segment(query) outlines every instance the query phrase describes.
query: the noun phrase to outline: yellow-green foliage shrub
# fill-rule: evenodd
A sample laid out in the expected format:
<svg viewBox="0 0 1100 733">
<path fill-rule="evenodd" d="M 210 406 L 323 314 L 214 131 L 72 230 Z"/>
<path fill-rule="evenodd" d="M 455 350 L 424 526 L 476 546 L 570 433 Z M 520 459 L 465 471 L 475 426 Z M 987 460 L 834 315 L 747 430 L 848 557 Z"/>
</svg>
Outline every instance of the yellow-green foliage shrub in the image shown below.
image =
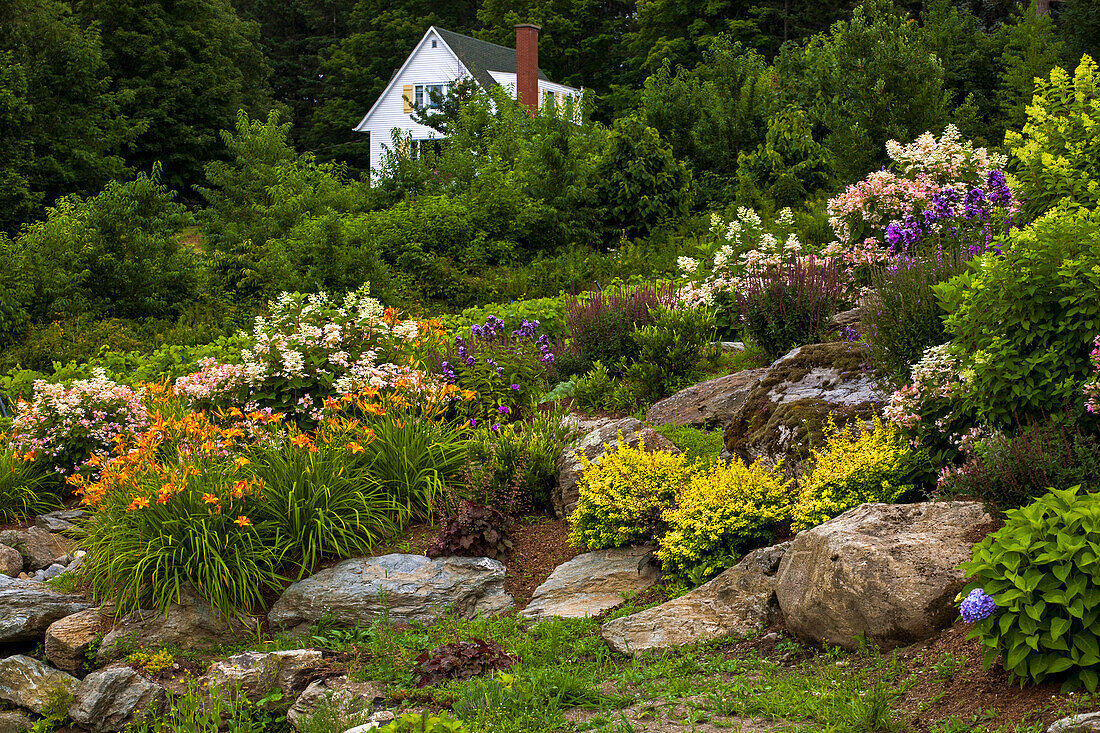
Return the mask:
<svg viewBox="0 0 1100 733">
<path fill-rule="evenodd" d="M 678 494 L 676 507 L 663 513 L 669 529 L 661 539 L 658 555 L 666 572 L 699 582 L 730 566 L 743 551 L 768 543 L 788 518 L 790 505 L 789 482 L 782 479 L 782 467 L 771 470 L 759 462 L 748 465 L 736 459 L 728 463 L 716 463 L 711 468 L 695 473 Z"/>
<path fill-rule="evenodd" d="M 830 416 L 826 426 L 826 444 L 823 450 L 811 450 L 811 467 L 804 477 L 798 500 L 791 513 L 792 530 L 796 532 L 819 524 L 865 502 L 892 502 L 913 488 L 912 478 L 924 455 L 910 446 L 898 429 L 875 418 L 870 430 L 854 424 L 839 430 Z"/>
<path fill-rule="evenodd" d="M 674 502 L 677 490 L 687 482 L 692 470 L 685 455 L 660 451 L 650 452 L 625 445 L 620 432 L 618 446 L 604 454 L 596 464 L 582 456 L 583 473 L 579 481 L 579 497 L 576 509 L 570 517 L 570 541 L 575 546 L 590 549 L 608 548 L 649 541 L 659 534 L 662 524 L 662 512 Z"/>
</svg>

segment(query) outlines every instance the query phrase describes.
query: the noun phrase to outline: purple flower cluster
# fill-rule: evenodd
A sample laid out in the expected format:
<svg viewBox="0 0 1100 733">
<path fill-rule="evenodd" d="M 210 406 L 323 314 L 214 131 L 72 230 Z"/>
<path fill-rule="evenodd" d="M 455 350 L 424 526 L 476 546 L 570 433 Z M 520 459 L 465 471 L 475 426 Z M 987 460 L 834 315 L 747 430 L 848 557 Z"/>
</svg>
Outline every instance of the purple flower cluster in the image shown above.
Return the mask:
<svg viewBox="0 0 1100 733">
<path fill-rule="evenodd" d="M 478 353 L 481 346 L 496 347 L 503 347 L 508 350 L 522 347 L 533 341 L 540 353 L 539 360 L 548 367 L 554 364 L 555 359 L 548 336 L 544 334 L 540 336 L 536 335 L 540 324 L 539 320 L 531 321 L 524 319 L 518 328 L 509 332 L 501 318 L 490 314 L 483 324 L 475 324 L 471 326 L 471 337 L 469 341 L 460 335 L 455 337 L 453 350 L 450 354 L 455 357 L 455 361 L 445 360 L 441 362 L 440 371 L 443 377 L 452 384 L 458 382 L 458 375 L 455 369 L 456 365 L 472 367 L 478 363 Z M 498 376 L 503 376 L 504 368 L 491 356 L 485 356 L 484 361 L 485 365 L 492 367 Z M 512 385 L 512 390 L 520 390 L 519 385 Z"/>
<path fill-rule="evenodd" d="M 975 588 L 964 598 L 960 605 L 960 614 L 963 620 L 968 623 L 975 623 L 991 616 L 996 612 L 997 606 L 992 597 L 984 593 L 983 589 Z"/>
<path fill-rule="evenodd" d="M 1010 208 L 1015 201 L 1002 171 L 994 170 L 989 172 L 984 184 L 972 187 L 964 192 L 952 187 L 943 188 L 933 195 L 929 207 L 918 214 L 911 214 L 900 220 L 892 222 L 886 228 L 886 240 L 895 253 L 909 252 L 918 242 L 929 235 L 947 233 L 957 236 L 960 232 L 958 225 L 964 222 L 981 225 L 986 247 L 991 243 L 994 230 L 994 207 Z M 1006 230 L 1012 226 L 1011 211 L 1002 221 Z"/>
</svg>

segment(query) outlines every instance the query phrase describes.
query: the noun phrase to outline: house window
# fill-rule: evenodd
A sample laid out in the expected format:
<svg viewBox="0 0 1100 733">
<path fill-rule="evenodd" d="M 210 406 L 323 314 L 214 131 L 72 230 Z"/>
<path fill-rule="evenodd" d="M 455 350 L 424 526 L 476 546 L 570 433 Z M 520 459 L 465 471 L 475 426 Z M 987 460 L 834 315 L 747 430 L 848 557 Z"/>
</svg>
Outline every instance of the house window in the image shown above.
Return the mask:
<svg viewBox="0 0 1100 733">
<path fill-rule="evenodd" d="M 427 97 L 426 102 L 431 109 L 438 109 L 442 106 L 441 102 L 446 97 L 446 85 L 442 84 L 427 85 Z"/>
<path fill-rule="evenodd" d="M 414 101 L 414 105 L 419 108 L 423 106 L 425 99 L 425 85 L 416 85 L 415 88 Z"/>
<path fill-rule="evenodd" d="M 432 48 L 436 48 L 437 46 L 437 40 L 432 39 L 431 46 Z"/>
<path fill-rule="evenodd" d="M 545 99 L 544 104 L 550 109 L 554 109 L 556 105 L 556 100 L 554 91 L 547 91 L 545 94 Z"/>
</svg>

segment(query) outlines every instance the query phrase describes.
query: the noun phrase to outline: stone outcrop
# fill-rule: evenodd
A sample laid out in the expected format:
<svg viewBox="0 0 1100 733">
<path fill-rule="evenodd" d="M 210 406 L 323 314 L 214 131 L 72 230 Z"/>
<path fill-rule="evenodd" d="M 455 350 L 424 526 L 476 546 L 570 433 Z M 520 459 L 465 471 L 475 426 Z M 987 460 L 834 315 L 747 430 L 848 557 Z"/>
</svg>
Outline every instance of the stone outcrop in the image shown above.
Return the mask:
<svg viewBox="0 0 1100 733">
<path fill-rule="evenodd" d="M 654 548 L 640 546 L 600 550 L 579 555 L 557 567 L 545 581 L 535 589 L 531 601 L 521 613 L 526 618 L 537 621 L 553 617 L 580 618 L 594 616 L 623 602 L 624 594 L 643 591 L 656 583 L 660 573 L 655 565 Z"/>
<path fill-rule="evenodd" d="M 970 557 L 975 538 L 992 526 L 992 519 L 978 502 L 933 502 L 912 504 L 864 504 L 818 526 L 798 533 L 781 561 L 775 590 L 788 630 L 804 638 L 851 649 L 858 646 L 857 637 L 863 637 L 886 650 L 925 639 L 952 624 L 958 614 L 953 600 L 964 585 L 964 573 L 957 566 Z"/>
<path fill-rule="evenodd" d="M 673 443 L 631 416 L 620 420 L 603 423 L 588 432 L 576 443 L 563 450 L 556 462 L 558 480 L 551 493 L 551 501 L 556 517 L 566 517 L 575 509 L 579 496 L 578 481 L 583 469 L 583 464 L 577 455 L 584 455 L 589 461 L 596 462 L 608 450 L 618 447 L 620 431 L 626 444 L 633 447 L 641 445 L 650 451 L 665 450 L 676 453 L 681 452 Z"/>
<path fill-rule="evenodd" d="M 91 608 L 53 622 L 48 628 L 45 637 L 45 655 L 50 662 L 60 669 L 75 673 L 88 667 L 87 654 L 106 623 L 98 608 Z"/>
<path fill-rule="evenodd" d="M 142 611 L 123 617 L 103 638 L 97 658 L 97 664 L 103 664 L 117 658 L 116 645 L 122 639 L 147 647 L 174 645 L 185 649 L 189 649 L 223 643 L 230 644 L 253 635 L 258 622 L 252 618 L 248 623 L 235 619 L 229 622 L 213 608 L 211 604 L 200 597 L 192 590 L 185 586 L 181 590 L 179 599 L 169 605 L 166 613 L 162 616 L 151 610 Z"/>
<path fill-rule="evenodd" d="M 268 619 L 273 627 L 290 628 L 316 621 L 325 615 L 342 624 L 368 623 L 380 617 L 385 609 L 391 622 L 400 624 L 415 621 L 430 624 L 449 610 L 466 617 L 498 614 L 512 607 L 512 598 L 504 592 L 505 566 L 498 561 L 486 558 L 448 557 L 430 559 L 421 555 L 391 554 L 386 556 L 349 559 L 291 585 L 269 610 Z"/>
<path fill-rule="evenodd" d="M 726 636 L 745 636 L 771 624 L 778 618 L 778 605 L 776 601 L 776 572 L 789 543 L 752 551 L 736 565 L 685 595 L 644 611 L 610 621 L 602 625 L 600 632 L 611 648 L 622 653 L 639 654 L 652 650 L 686 645 Z"/>
<path fill-rule="evenodd" d="M 58 593 L 42 583 L 11 578 L 0 574 L 0 643 L 9 642 L 34 641 L 41 639 L 50 625 L 58 620 L 89 608 L 91 604 L 79 595 Z"/>
<path fill-rule="evenodd" d="M 654 425 L 673 424 L 699 427 L 723 427 L 727 425 L 747 399 L 753 388 L 766 371 L 765 369 L 753 369 L 739 372 L 696 384 L 656 403 L 649 409 L 646 416 L 647 422 Z"/>
<path fill-rule="evenodd" d="M 0 533 L 0 543 L 17 549 L 24 559 L 24 570 L 32 572 L 49 567 L 58 559 L 67 556 L 74 545 L 73 541 L 61 535 L 56 535 L 36 526 L 20 531 L 10 529 Z"/>
<path fill-rule="evenodd" d="M 766 368 L 726 427 L 724 437 L 726 455 L 737 456 L 748 462 L 762 459 L 773 465 L 782 460 L 790 477 L 797 477 L 804 467 L 810 443 L 821 444 L 827 418 L 832 413 L 839 427 L 855 420 L 865 421 L 880 412 L 888 397 L 877 385 L 867 365 L 865 345 L 845 342 L 805 345 L 793 350 Z"/>
<path fill-rule="evenodd" d="M 18 711 L 0 711 L 0 733 L 25 733 L 31 730 L 33 722 L 28 716 Z"/>
<path fill-rule="evenodd" d="M 0 544 L 0 574 L 10 577 L 17 577 L 23 570 L 24 561 L 22 555 L 15 549 L 6 545 Z"/>
<path fill-rule="evenodd" d="M 1057 720 L 1048 727 L 1047 733 L 1100 733 L 1100 712 L 1090 712 L 1067 717 Z"/>
<path fill-rule="evenodd" d="M 60 510 L 37 516 L 35 520 L 35 526 L 51 533 L 69 532 L 76 529 L 76 523 L 87 514 L 81 510 L 70 509 L 68 510 Z"/>
<path fill-rule="evenodd" d="M 383 685 L 373 682 L 350 682 L 346 676 L 341 675 L 314 681 L 304 690 L 287 712 L 286 716 L 291 725 L 300 730 L 323 703 L 328 706 L 328 712 L 332 717 L 333 722 L 344 729 L 370 722 L 376 702 L 383 700 Z"/>
<path fill-rule="evenodd" d="M 287 697 L 293 698 L 304 690 L 318 673 L 323 657 L 320 651 L 309 649 L 299 649 L 286 651 L 266 652 L 248 651 L 212 664 L 203 678 L 209 686 L 246 695 L 250 700 L 257 701 L 273 690 L 277 690 Z"/>
<path fill-rule="evenodd" d="M 29 710 L 40 715 L 51 701 L 56 700 L 59 694 L 74 694 L 80 682 L 74 677 L 66 673 L 55 669 L 31 657 L 20 655 L 16 655 L 0 660 L 0 700 Z"/>
<path fill-rule="evenodd" d="M 69 717 L 81 727 L 93 733 L 111 733 L 123 730 L 130 722 L 147 714 L 162 713 L 168 703 L 165 689 L 129 667 L 122 666 L 98 670 L 87 675 L 77 689 L 69 709 Z"/>
</svg>

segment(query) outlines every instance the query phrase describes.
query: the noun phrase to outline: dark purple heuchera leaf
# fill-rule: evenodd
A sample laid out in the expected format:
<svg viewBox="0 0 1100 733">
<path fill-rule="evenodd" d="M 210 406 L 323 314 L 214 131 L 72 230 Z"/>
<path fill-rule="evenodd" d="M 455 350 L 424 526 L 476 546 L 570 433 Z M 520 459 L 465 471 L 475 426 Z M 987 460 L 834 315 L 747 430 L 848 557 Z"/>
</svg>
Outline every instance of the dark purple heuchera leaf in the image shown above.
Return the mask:
<svg viewBox="0 0 1100 733">
<path fill-rule="evenodd" d="M 507 535 L 512 522 L 508 516 L 493 508 L 466 501 L 462 506 L 458 514 L 445 522 L 435 542 L 427 549 L 426 554 L 430 557 L 453 556 L 500 558 L 513 546 Z"/>
<path fill-rule="evenodd" d="M 449 679 L 464 679 L 483 674 L 490 671 L 508 669 L 515 663 L 515 659 L 504 651 L 498 641 L 475 639 L 440 645 L 428 652 L 424 652 L 416 658 L 420 672 L 418 687 L 435 685 Z"/>
</svg>

